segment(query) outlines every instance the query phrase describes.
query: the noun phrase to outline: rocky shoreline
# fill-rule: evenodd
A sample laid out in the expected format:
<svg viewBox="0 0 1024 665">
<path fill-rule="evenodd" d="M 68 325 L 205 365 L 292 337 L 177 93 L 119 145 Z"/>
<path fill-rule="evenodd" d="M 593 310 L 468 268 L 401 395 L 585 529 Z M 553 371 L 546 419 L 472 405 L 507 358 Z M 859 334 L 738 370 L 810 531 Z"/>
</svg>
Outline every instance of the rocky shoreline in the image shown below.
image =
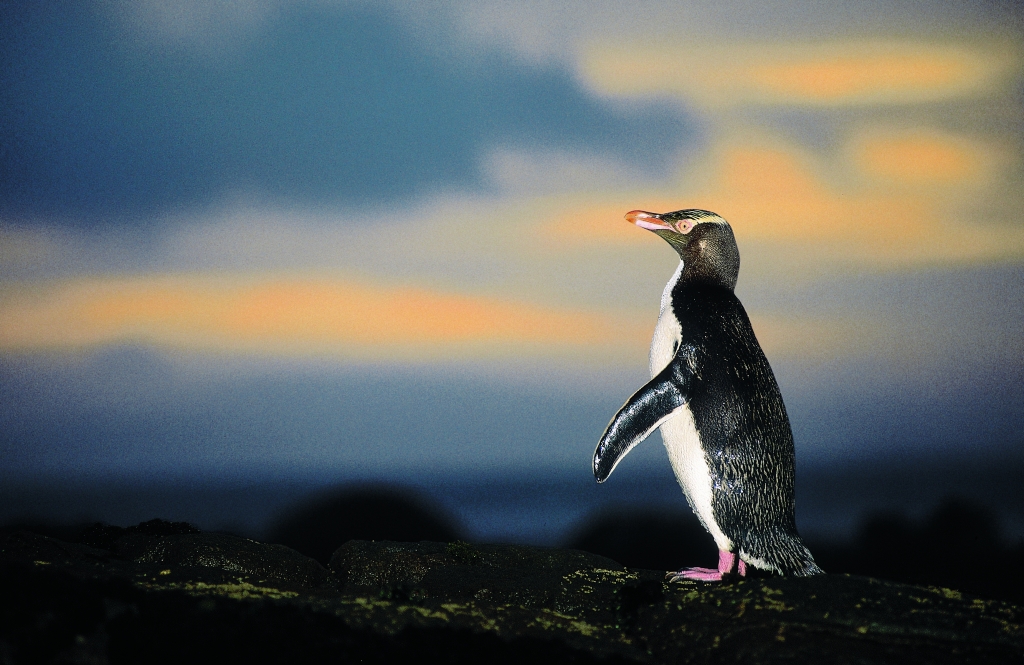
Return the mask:
<svg viewBox="0 0 1024 665">
<path fill-rule="evenodd" d="M 221 662 L 394 662 L 400 659 L 467 662 L 740 663 L 1017 663 L 1024 660 L 1024 608 L 937 588 L 917 587 L 846 575 L 828 575 L 801 579 L 766 577 L 719 584 L 665 581 L 663 571 L 626 569 L 610 559 L 580 551 L 507 545 L 350 541 L 335 552 L 328 567 L 289 548 L 219 533 L 203 533 L 187 525 L 156 520 L 128 528 L 94 527 L 72 543 L 24 531 L 0 535 L 0 663 L 175 663 L 214 658 Z"/>
</svg>

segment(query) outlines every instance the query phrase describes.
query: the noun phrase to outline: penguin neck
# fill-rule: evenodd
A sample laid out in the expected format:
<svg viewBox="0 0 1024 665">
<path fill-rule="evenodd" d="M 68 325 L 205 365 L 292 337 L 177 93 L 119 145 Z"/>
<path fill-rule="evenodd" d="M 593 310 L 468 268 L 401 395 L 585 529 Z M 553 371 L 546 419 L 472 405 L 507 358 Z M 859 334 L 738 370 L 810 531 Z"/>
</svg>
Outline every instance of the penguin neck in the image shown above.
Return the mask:
<svg viewBox="0 0 1024 665">
<path fill-rule="evenodd" d="M 674 273 L 666 285 L 661 298 L 661 311 L 663 312 L 672 310 L 672 296 L 674 291 L 682 278 L 685 266 L 681 259 Z"/>
<path fill-rule="evenodd" d="M 671 292 L 663 299 L 663 304 L 667 304 L 672 316 L 680 327 L 681 338 L 688 338 L 687 330 L 702 329 L 707 323 L 709 315 L 713 319 L 723 306 L 728 308 L 738 303 L 732 285 L 717 279 L 708 279 L 706 275 L 689 275 L 684 268 L 666 290 Z M 668 313 L 663 309 L 663 314 Z"/>
<path fill-rule="evenodd" d="M 725 289 L 731 292 L 734 290 L 737 281 L 735 275 L 728 275 L 717 267 L 700 261 L 687 263 L 685 259 L 680 264 L 685 266 L 679 275 L 678 282 L 681 285 L 700 287 L 715 287 Z"/>
<path fill-rule="evenodd" d="M 676 308 L 682 301 L 689 301 L 694 302 L 709 298 L 716 300 L 724 299 L 733 301 L 736 297 L 734 291 L 729 285 L 716 280 L 698 279 L 687 279 L 685 273 L 674 285 L 669 300 Z"/>
<path fill-rule="evenodd" d="M 685 259 L 680 261 L 674 273 L 665 286 L 661 299 L 661 311 L 664 312 L 673 310 L 674 295 L 688 292 L 727 291 L 730 295 L 734 293 L 735 281 L 731 281 L 721 277 L 715 273 L 710 274 L 706 271 L 689 269 Z"/>
</svg>

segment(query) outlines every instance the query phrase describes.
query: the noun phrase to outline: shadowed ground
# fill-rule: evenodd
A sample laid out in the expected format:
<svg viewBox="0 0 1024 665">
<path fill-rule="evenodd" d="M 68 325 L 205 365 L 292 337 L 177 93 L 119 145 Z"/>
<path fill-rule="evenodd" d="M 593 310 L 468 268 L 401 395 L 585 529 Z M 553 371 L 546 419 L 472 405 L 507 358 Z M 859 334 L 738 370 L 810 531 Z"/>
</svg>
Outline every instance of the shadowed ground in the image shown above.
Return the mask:
<svg viewBox="0 0 1024 665">
<path fill-rule="evenodd" d="M 974 598 L 946 589 L 916 587 L 845 575 L 754 579 L 719 584 L 665 581 L 663 572 L 626 568 L 609 559 L 580 551 L 523 546 L 349 541 L 333 555 L 328 568 L 291 549 L 224 534 L 199 532 L 185 524 L 154 521 L 129 528 L 101 527 L 82 534 L 87 543 L 71 543 L 23 531 L 0 536 L 0 654 L 5 662 L 185 662 L 214 658 L 221 662 L 389 662 L 441 658 L 449 662 L 710 662 L 921 663 L 1016 663 L 1024 656 L 1024 610 L 1013 605 Z"/>
<path fill-rule="evenodd" d="M 983 597 L 1024 604 L 1024 545 L 1006 539 L 995 513 L 974 502 L 957 498 L 947 498 L 917 520 L 895 512 L 878 512 L 865 517 L 851 539 L 844 541 L 811 538 L 807 541 L 819 564 L 829 573 L 847 573 L 912 584 L 940 586 Z M 438 541 L 470 540 L 457 522 L 422 492 L 381 485 L 356 485 L 316 494 L 281 513 L 264 541 L 284 544 L 326 565 L 335 550 L 349 540 Z M 599 554 L 631 568 L 674 570 L 688 566 L 715 566 L 718 549 L 688 509 L 635 506 L 598 510 L 558 542 L 563 546 Z M 88 524 L 64 524 L 25 519 L 0 526 L 0 533 L 26 530 L 68 541 L 83 540 Z"/>
</svg>

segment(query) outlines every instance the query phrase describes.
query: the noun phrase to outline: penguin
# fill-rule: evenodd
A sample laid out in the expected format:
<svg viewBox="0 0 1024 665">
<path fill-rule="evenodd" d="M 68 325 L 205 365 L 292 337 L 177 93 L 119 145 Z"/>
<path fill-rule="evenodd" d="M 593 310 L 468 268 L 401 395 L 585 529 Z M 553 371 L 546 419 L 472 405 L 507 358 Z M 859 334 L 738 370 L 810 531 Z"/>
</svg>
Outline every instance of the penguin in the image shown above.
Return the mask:
<svg viewBox="0 0 1024 665">
<path fill-rule="evenodd" d="M 795 452 L 791 428 L 778 384 L 735 291 L 741 259 L 732 229 L 723 218 L 707 210 L 689 209 L 660 214 L 636 210 L 625 214 L 626 220 L 663 238 L 678 254 L 681 262 L 665 288 L 650 351 L 650 381 L 630 397 L 609 423 L 594 452 L 593 471 L 598 484 L 605 481 L 625 455 L 659 427 L 673 470 L 689 504 L 720 549 L 718 569 L 688 568 L 669 574 L 671 578 L 710 581 L 746 576 L 751 568 L 770 574 L 808 576 L 823 573 L 796 531 L 794 494 Z"/>
</svg>

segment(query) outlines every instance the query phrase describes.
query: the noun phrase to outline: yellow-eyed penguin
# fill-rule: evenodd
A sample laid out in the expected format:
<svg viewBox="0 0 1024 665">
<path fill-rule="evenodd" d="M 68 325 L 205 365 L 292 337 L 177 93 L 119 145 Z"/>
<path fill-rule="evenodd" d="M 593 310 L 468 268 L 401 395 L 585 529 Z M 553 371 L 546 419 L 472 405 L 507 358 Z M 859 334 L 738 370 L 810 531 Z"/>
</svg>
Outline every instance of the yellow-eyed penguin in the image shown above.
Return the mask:
<svg viewBox="0 0 1024 665">
<path fill-rule="evenodd" d="M 661 310 L 650 350 L 651 381 L 634 394 L 611 420 L 595 451 L 592 468 L 598 482 L 604 482 L 624 455 L 660 426 L 671 466 L 691 506 L 720 549 L 718 569 L 688 568 L 672 574 L 673 579 L 719 580 L 728 575 L 746 575 L 749 567 L 786 575 L 804 576 L 822 573 L 796 531 L 794 491 L 795 457 L 791 428 L 774 374 L 756 339 L 745 310 L 734 293 L 739 271 L 739 253 L 730 224 L 712 212 L 691 209 L 659 214 L 636 210 L 626 214 L 626 220 L 663 237 L 677 252 L 682 260 L 661 296 Z"/>
</svg>

